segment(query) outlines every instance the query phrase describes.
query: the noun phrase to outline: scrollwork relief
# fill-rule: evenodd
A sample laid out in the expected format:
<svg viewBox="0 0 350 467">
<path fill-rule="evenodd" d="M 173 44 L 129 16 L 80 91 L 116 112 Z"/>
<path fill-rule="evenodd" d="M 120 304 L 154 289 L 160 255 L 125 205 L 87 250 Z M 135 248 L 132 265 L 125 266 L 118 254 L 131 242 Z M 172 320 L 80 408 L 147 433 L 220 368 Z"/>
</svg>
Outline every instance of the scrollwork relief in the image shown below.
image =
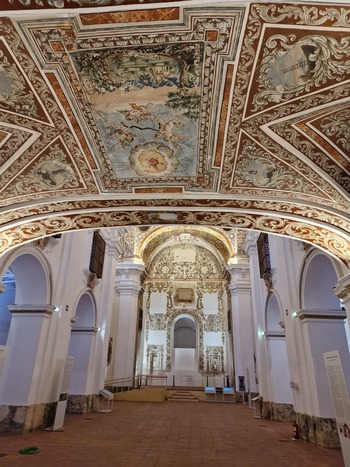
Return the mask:
<svg viewBox="0 0 350 467">
<path fill-rule="evenodd" d="M 339 41 L 333 37 L 317 35 L 306 35 L 299 40 L 294 34 L 285 35 L 277 34 L 269 38 L 265 44 L 264 56 L 260 67 L 259 86 L 258 92 L 254 97 L 254 112 L 262 109 L 269 103 L 273 102 L 277 103 L 286 101 L 304 92 L 309 92 L 314 88 L 318 87 L 331 80 L 339 81 L 350 73 L 350 37 L 342 37 Z"/>
<path fill-rule="evenodd" d="M 343 109 L 330 115 L 324 118 L 321 124 L 321 127 L 325 135 L 330 137 L 334 136 L 338 137 L 336 141 L 339 146 L 348 153 L 350 153 L 350 109 Z"/>
</svg>

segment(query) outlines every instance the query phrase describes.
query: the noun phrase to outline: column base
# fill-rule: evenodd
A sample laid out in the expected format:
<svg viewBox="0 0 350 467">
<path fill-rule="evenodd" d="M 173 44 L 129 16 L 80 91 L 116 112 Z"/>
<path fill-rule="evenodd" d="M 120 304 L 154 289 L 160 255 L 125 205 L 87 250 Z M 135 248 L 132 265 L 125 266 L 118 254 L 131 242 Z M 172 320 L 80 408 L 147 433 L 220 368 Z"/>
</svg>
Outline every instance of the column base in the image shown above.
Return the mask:
<svg viewBox="0 0 350 467">
<path fill-rule="evenodd" d="M 28 406 L 23 406 L 1 405 L 0 408 L 0 432 L 16 433 L 21 434 L 35 430 L 43 429 L 48 426 L 52 425 L 55 417 L 57 402 L 53 402 L 51 403 L 45 403 Z"/>
<path fill-rule="evenodd" d="M 85 413 L 89 412 L 93 410 L 93 403 L 95 395 L 68 395 L 67 410 L 68 413 Z"/>
<path fill-rule="evenodd" d="M 267 401 L 263 401 L 262 406 L 262 416 L 264 419 L 268 419 L 276 421 L 289 422 L 293 422 L 295 418 L 294 408 L 293 404 L 279 403 L 271 402 Z"/>
<path fill-rule="evenodd" d="M 340 448 L 340 442 L 337 427 L 336 420 L 331 418 L 323 418 L 304 414 L 296 413 L 295 418 L 299 428 L 300 437 L 317 445 L 328 448 Z"/>
</svg>

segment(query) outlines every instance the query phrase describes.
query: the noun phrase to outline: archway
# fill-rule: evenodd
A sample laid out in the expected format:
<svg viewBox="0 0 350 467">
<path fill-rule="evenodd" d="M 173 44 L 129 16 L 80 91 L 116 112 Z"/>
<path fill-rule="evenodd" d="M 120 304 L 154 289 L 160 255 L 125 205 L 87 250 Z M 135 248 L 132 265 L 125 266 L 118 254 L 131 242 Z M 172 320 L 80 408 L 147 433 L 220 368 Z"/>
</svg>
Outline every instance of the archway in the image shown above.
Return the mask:
<svg viewBox="0 0 350 467">
<path fill-rule="evenodd" d="M 68 356 L 74 358 L 73 368 L 69 388 L 68 410 L 71 412 L 85 412 L 90 408 L 92 401 L 89 395 L 92 391 L 90 378 L 92 373 L 89 370 L 94 349 L 95 337 L 97 332 L 96 323 L 96 316 L 94 300 L 90 293 L 84 293 L 80 298 L 76 307 L 75 320 L 72 327 L 68 353 Z"/>
<path fill-rule="evenodd" d="M 198 369 L 197 334 L 197 325 L 195 320 L 190 316 L 184 314 L 176 318 L 173 327 L 173 365 L 174 371 L 183 370 L 195 371 Z"/>
<path fill-rule="evenodd" d="M 9 265 L 1 281 L 3 287 L 3 291 L 0 295 L 0 345 L 6 344 L 11 322 L 11 313 L 8 308 L 11 305 L 44 305 L 50 302 L 50 296 L 51 294 L 48 282 L 48 277 L 42 262 L 34 254 L 24 253 L 14 259 Z"/>
<path fill-rule="evenodd" d="M 335 266 L 333 260 L 317 250 L 312 250 L 305 262 L 301 284 L 301 300 L 302 310 L 298 313 L 300 320 L 300 328 L 303 351 L 302 357 L 305 361 L 305 376 L 308 382 L 307 386 L 310 397 L 310 414 L 324 418 L 334 418 L 334 411 L 323 354 L 330 351 L 338 350 L 344 366 L 350 366 L 350 358 L 344 324 L 346 314 L 341 309 L 340 301 L 335 295 L 333 289 L 338 280 Z"/>
<path fill-rule="evenodd" d="M 271 418 L 277 420 L 288 419 L 292 410 L 293 396 L 289 381 L 291 381 L 289 367 L 286 341 L 285 336 L 284 324 L 282 320 L 282 313 L 281 308 L 275 293 L 271 291 L 267 299 L 266 310 L 266 329 L 265 333 L 268 357 L 268 365 L 270 388 L 270 404 Z"/>
</svg>

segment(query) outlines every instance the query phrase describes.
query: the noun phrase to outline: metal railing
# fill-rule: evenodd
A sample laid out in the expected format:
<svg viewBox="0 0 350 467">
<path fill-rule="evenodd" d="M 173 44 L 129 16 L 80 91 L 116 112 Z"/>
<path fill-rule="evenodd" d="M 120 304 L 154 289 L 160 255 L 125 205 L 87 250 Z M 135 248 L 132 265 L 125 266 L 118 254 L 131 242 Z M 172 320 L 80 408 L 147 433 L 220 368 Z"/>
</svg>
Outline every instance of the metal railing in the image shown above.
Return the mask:
<svg viewBox="0 0 350 467">
<path fill-rule="evenodd" d="M 112 392 L 119 392 L 128 391 L 134 389 L 138 389 L 148 387 L 160 387 L 167 390 L 167 375 L 137 375 L 132 377 L 109 380 L 105 380 L 105 388 L 110 390 Z"/>
</svg>

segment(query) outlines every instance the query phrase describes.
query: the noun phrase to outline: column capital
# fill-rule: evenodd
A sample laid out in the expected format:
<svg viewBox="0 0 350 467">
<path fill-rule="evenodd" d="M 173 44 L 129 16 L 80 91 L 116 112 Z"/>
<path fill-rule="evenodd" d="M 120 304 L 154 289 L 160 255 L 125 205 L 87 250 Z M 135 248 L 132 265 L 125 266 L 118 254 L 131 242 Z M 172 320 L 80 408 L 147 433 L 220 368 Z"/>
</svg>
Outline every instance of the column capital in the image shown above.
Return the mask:
<svg viewBox="0 0 350 467">
<path fill-rule="evenodd" d="M 251 292 L 250 270 L 248 261 L 243 261 L 235 264 L 233 263 L 227 266 L 227 270 L 231 275 L 231 281 L 229 285 L 229 288 L 232 293 L 247 292 Z"/>
<path fill-rule="evenodd" d="M 126 294 L 138 294 L 141 288 L 140 279 L 141 275 L 144 271 L 145 268 L 143 264 L 139 262 L 129 261 L 125 261 L 125 262 L 117 264 L 116 271 L 115 288 L 116 292 Z"/>
<path fill-rule="evenodd" d="M 336 296 L 345 301 L 346 301 L 350 300 L 350 274 L 347 274 L 347 275 L 340 279 L 336 285 L 333 290 Z"/>
<path fill-rule="evenodd" d="M 257 232 L 253 231 L 248 233 L 245 244 L 245 250 L 248 256 L 250 257 L 255 254 L 256 256 L 258 253 L 257 244 L 257 240 L 261 232 Z"/>
</svg>

